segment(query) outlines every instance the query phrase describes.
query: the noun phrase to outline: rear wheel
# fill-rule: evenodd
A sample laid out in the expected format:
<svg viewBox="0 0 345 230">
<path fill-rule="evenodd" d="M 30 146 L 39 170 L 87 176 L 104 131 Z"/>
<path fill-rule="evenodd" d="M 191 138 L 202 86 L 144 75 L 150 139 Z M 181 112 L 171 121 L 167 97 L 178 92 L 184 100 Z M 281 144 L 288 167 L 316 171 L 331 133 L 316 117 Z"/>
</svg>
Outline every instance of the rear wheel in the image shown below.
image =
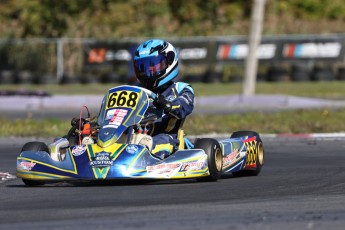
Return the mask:
<svg viewBox="0 0 345 230">
<path fill-rule="evenodd" d="M 222 156 L 222 152 L 218 141 L 214 139 L 208 138 L 200 138 L 202 139 L 197 139 L 194 145 L 195 150 L 196 149 L 203 149 L 207 155 L 208 157 L 208 166 L 210 175 L 206 177 L 199 178 L 196 180 L 201 181 L 216 181 L 220 178 L 221 174 L 222 166 L 222 161 L 223 157 Z"/>
<path fill-rule="evenodd" d="M 45 143 L 41 142 L 29 142 L 23 145 L 21 152 L 22 151 L 44 151 L 48 153 L 49 155 L 49 149 L 47 145 Z M 43 181 L 27 179 L 22 179 L 25 185 L 30 186 L 37 186 L 44 185 L 44 183 Z"/>
<path fill-rule="evenodd" d="M 264 163 L 264 152 L 263 143 L 258 133 L 253 131 L 237 131 L 232 134 L 230 138 L 236 138 L 246 136 L 255 136 L 256 138 L 255 149 L 254 147 L 255 155 L 255 160 L 256 166 L 255 170 L 244 170 L 238 171 L 233 173 L 234 176 L 255 176 L 259 175 Z"/>
</svg>

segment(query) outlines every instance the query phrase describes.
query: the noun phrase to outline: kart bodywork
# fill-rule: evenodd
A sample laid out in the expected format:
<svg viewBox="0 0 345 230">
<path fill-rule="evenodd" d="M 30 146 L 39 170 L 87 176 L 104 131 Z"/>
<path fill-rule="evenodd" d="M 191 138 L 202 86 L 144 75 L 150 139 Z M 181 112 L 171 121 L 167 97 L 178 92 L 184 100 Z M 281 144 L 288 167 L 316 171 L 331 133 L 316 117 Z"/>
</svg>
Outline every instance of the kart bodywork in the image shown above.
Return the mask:
<svg viewBox="0 0 345 230">
<path fill-rule="evenodd" d="M 98 134 L 94 141 L 90 141 L 91 137 L 87 137 L 75 145 L 71 145 L 69 138 L 59 138 L 48 146 L 41 142 L 30 142 L 25 144 L 17 160 L 17 177 L 22 178 L 25 184 L 33 186 L 47 183 L 63 181 L 89 181 L 135 179 L 181 179 L 194 178 L 201 181 L 215 181 L 225 174 L 246 175 L 258 175 L 264 162 L 263 158 L 264 154 L 263 144 L 258 134 L 252 131 L 240 131 L 233 133 L 231 137 L 220 141 L 210 138 L 200 138 L 193 141 L 184 136 L 182 129 L 179 133 L 180 146 L 178 150 L 165 159 L 161 159 L 150 153 L 149 141 L 142 141 L 149 136 L 145 134 L 135 134 L 133 127 L 138 124 L 143 125 L 144 116 L 150 102 L 150 98 L 155 97 L 153 93 L 139 87 L 129 86 L 120 86 L 108 90 L 104 98 L 98 118 L 99 129 Z"/>
</svg>

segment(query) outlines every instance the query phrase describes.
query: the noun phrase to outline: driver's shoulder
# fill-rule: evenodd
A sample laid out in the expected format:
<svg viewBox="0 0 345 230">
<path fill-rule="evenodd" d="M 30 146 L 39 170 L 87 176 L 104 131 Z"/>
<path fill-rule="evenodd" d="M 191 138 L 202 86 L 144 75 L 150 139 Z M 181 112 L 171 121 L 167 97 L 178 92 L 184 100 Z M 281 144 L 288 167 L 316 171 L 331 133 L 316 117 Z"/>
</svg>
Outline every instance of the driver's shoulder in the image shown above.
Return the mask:
<svg viewBox="0 0 345 230">
<path fill-rule="evenodd" d="M 176 82 L 175 81 L 174 86 L 178 94 L 182 92 L 182 91 L 186 89 L 190 91 L 194 94 L 194 91 L 191 85 L 187 83 L 183 82 Z"/>
</svg>

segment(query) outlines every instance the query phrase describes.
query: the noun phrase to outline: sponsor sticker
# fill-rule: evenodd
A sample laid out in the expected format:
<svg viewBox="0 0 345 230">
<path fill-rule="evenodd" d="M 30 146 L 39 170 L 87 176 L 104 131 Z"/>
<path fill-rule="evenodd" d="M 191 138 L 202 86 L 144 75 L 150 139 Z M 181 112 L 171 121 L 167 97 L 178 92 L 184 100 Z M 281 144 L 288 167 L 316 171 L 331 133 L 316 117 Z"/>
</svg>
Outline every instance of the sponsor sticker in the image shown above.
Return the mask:
<svg viewBox="0 0 345 230">
<path fill-rule="evenodd" d="M 180 171 L 188 171 L 199 170 L 203 169 L 206 165 L 206 162 L 204 161 L 199 161 L 197 162 L 187 162 L 183 163 L 183 164 Z"/>
<path fill-rule="evenodd" d="M 127 114 L 128 111 L 123 109 L 114 109 L 107 112 L 106 119 L 108 120 L 110 119 L 109 123 L 110 125 L 114 125 L 115 127 L 116 128 L 120 126 L 124 119 Z"/>
<path fill-rule="evenodd" d="M 169 164 L 163 163 L 165 164 L 160 164 L 146 167 L 147 173 L 152 176 L 156 176 L 169 178 L 170 177 L 179 171 L 182 165 L 182 163 L 167 163 Z"/>
<path fill-rule="evenodd" d="M 128 145 L 128 147 L 126 147 L 126 151 L 131 154 L 134 154 L 138 152 L 138 147 L 135 145 Z"/>
<path fill-rule="evenodd" d="M 108 167 L 114 164 L 110 157 L 110 153 L 108 152 L 101 152 L 96 154 L 96 157 L 92 157 L 92 161 L 89 163 L 91 167 L 101 168 Z"/>
<path fill-rule="evenodd" d="M 140 55 L 149 54 L 149 51 L 145 50 L 144 51 L 140 51 L 139 53 Z"/>
<path fill-rule="evenodd" d="M 86 146 L 84 145 L 76 145 L 78 146 L 74 146 L 72 150 L 72 152 L 73 156 L 79 156 L 83 154 L 86 150 Z"/>
<path fill-rule="evenodd" d="M 32 170 L 32 168 L 37 164 L 33 162 L 20 162 L 19 166 L 18 164 L 18 169 L 22 170 L 26 170 L 28 171 Z"/>
<path fill-rule="evenodd" d="M 226 156 L 223 160 L 223 167 L 229 166 L 231 164 L 237 159 L 238 159 L 239 153 L 238 149 L 234 149 L 233 152 Z"/>
<path fill-rule="evenodd" d="M 166 100 L 170 102 L 172 102 L 175 98 L 175 96 L 173 95 L 171 95 L 167 97 Z"/>
</svg>

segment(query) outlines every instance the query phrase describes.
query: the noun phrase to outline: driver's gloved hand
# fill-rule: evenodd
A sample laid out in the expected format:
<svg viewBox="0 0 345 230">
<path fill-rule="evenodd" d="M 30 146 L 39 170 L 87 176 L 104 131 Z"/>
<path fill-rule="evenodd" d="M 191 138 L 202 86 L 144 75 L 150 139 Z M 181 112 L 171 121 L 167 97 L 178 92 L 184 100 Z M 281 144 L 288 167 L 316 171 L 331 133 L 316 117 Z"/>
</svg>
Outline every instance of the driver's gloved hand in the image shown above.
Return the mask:
<svg viewBox="0 0 345 230">
<path fill-rule="evenodd" d="M 153 105 L 158 109 L 163 109 L 166 114 L 171 112 L 172 108 L 172 106 L 171 102 L 167 101 L 163 95 L 158 95 L 156 99 L 153 101 Z"/>
</svg>

